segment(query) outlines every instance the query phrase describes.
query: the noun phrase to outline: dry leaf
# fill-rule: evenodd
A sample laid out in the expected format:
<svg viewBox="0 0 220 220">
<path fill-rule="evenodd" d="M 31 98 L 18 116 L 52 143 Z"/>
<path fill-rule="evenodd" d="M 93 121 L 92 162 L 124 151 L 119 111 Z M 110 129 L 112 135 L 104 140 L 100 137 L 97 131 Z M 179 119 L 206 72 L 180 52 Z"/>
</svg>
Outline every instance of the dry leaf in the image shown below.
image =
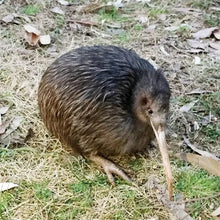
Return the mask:
<svg viewBox="0 0 220 220">
<path fill-rule="evenodd" d="M 194 106 L 197 101 L 193 101 L 193 102 L 188 103 L 183 106 L 178 110 L 181 112 L 187 112 Z"/>
<path fill-rule="evenodd" d="M 61 5 L 65 5 L 66 6 L 71 4 L 67 1 L 63 0 L 57 0 L 59 4 L 60 2 Z"/>
<path fill-rule="evenodd" d="M 213 48 L 217 50 L 220 50 L 220 41 L 214 41 L 216 42 L 211 42 L 209 45 Z"/>
<path fill-rule="evenodd" d="M 63 10 L 58 7 L 55 7 L 50 10 L 50 11 L 56 14 L 59 14 L 64 15 L 65 13 Z"/>
<path fill-rule="evenodd" d="M 211 27 L 213 28 L 209 28 L 203 29 L 197 32 L 192 34 L 195 39 L 201 39 L 210 37 L 213 33 L 213 32 L 219 28 L 216 27 Z"/>
<path fill-rule="evenodd" d="M 159 183 L 161 182 L 156 178 L 154 177 L 150 177 L 147 182 L 147 186 L 150 190 L 154 190 L 156 194 L 158 201 L 164 203 L 162 204 L 166 207 L 170 214 L 170 219 L 181 220 L 193 220 L 190 216 L 184 209 L 185 209 L 185 205 L 184 201 L 178 201 L 178 203 L 171 201 L 169 201 L 168 197 L 168 193 L 165 186 Z"/>
<path fill-rule="evenodd" d="M 0 110 L 0 114 L 2 115 L 6 113 L 8 111 L 9 107 L 10 106 L 4 106 L 6 107 L 1 107 Z"/>
<path fill-rule="evenodd" d="M 196 147 L 192 144 L 190 142 L 184 135 L 183 137 L 184 141 L 188 147 L 189 147 L 194 151 L 203 156 L 212 158 L 213 159 L 217 161 L 220 161 L 220 159 L 218 158 L 214 155 L 209 152 L 201 150 Z"/>
<path fill-rule="evenodd" d="M 148 22 L 149 21 L 148 17 L 143 15 L 139 15 L 137 18 L 137 19 L 139 22 L 139 23 L 143 24 Z"/>
<path fill-rule="evenodd" d="M 52 42 L 51 41 L 50 35 L 41 35 L 39 40 L 42 45 L 48 45 Z"/>
<path fill-rule="evenodd" d="M 199 65 L 201 62 L 201 61 L 200 57 L 196 56 L 194 58 L 194 63 L 195 65 Z"/>
<path fill-rule="evenodd" d="M 194 54 L 202 53 L 207 52 L 202 49 L 191 49 L 186 51 L 189 53 Z"/>
<path fill-rule="evenodd" d="M 216 39 L 220 40 L 220 29 L 216 30 L 213 32 L 213 36 L 214 35 Z"/>
<path fill-rule="evenodd" d="M 0 183 L 0 192 L 8 190 L 15 187 L 18 187 L 18 185 L 13 183 L 7 182 L 9 183 L 6 182 L 4 183 Z"/>
<path fill-rule="evenodd" d="M 10 14 L 2 18 L 2 21 L 6 23 L 9 23 L 13 21 L 15 17 L 13 14 Z"/>
<path fill-rule="evenodd" d="M 208 93 L 212 93 L 212 91 L 202 90 L 200 88 L 196 88 L 198 89 L 195 89 L 188 93 L 185 94 L 189 95 L 200 94 Z"/>
<path fill-rule="evenodd" d="M 187 40 L 188 45 L 193 48 L 200 49 L 204 49 L 205 50 L 207 48 L 208 44 L 197 40 L 196 40 L 191 39 Z"/>
<path fill-rule="evenodd" d="M 215 217 L 220 215 L 220 207 L 219 207 L 214 211 L 213 211 L 211 215 Z"/>
<path fill-rule="evenodd" d="M 34 27 L 30 25 L 24 25 L 25 33 L 25 38 L 27 41 L 31 46 L 35 46 L 38 42 L 40 37 L 40 31 Z"/>
<path fill-rule="evenodd" d="M 220 168 L 219 170 L 220 165 L 220 161 L 216 161 L 215 159 L 209 157 L 203 156 L 197 155 L 199 154 L 186 153 L 182 153 L 180 154 L 176 154 L 175 156 L 180 159 L 188 162 L 197 167 L 204 169 L 210 173 L 210 174 L 215 175 L 220 177 Z"/>
</svg>

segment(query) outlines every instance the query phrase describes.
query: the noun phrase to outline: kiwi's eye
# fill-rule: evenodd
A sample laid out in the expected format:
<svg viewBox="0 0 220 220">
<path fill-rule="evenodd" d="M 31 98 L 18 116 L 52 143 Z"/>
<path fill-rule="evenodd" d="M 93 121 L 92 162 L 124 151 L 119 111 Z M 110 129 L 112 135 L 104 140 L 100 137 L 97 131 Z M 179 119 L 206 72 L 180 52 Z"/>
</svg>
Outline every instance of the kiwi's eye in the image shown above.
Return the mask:
<svg viewBox="0 0 220 220">
<path fill-rule="evenodd" d="M 153 112 L 150 108 L 148 111 L 148 112 L 150 115 L 154 113 Z"/>
</svg>

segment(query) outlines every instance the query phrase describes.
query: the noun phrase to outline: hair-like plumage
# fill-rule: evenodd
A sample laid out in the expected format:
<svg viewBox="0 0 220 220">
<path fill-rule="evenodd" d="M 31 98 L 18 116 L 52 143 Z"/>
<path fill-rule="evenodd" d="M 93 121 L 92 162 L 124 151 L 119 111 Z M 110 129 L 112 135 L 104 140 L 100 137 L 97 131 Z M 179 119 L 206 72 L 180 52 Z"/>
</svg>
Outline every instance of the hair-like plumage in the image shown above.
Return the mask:
<svg viewBox="0 0 220 220">
<path fill-rule="evenodd" d="M 93 152 L 103 155 L 118 154 L 122 154 L 141 150 L 148 145 L 154 137 L 153 131 L 149 123 L 145 123 L 139 119 L 135 111 L 136 107 L 140 103 L 136 102 L 142 93 L 146 93 L 152 100 L 158 100 L 159 105 L 164 109 L 168 110 L 170 93 L 169 86 L 165 78 L 159 69 L 157 72 L 149 62 L 141 58 L 133 51 L 113 46 L 93 46 L 91 47 L 82 47 L 65 54 L 58 58 L 47 70 L 43 76 L 39 87 L 38 98 L 39 107 L 41 116 L 49 131 L 67 145 L 81 153 L 86 155 Z"/>
</svg>

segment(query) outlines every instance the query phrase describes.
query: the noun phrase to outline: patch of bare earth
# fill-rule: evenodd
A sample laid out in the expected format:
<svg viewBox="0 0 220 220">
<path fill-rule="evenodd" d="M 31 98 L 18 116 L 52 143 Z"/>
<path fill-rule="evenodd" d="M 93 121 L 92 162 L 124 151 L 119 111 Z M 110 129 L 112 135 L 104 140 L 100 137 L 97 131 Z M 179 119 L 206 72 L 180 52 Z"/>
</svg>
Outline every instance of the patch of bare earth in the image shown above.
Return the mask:
<svg viewBox="0 0 220 220">
<path fill-rule="evenodd" d="M 130 185 L 117 179 L 117 186 L 113 189 L 107 182 L 106 176 L 87 160 L 81 157 L 74 157 L 66 151 L 64 146 L 47 132 L 40 118 L 37 103 L 37 91 L 39 82 L 43 73 L 55 58 L 68 51 L 83 45 L 106 44 L 112 44 L 135 50 L 140 56 L 151 61 L 154 65 L 162 68 L 170 83 L 172 91 L 171 110 L 168 126 L 168 140 L 174 177 L 178 181 L 175 174 L 180 173 L 185 165 L 174 157 L 175 152 L 189 151 L 184 144 L 182 137 L 186 136 L 203 150 L 207 150 L 218 156 L 220 151 L 220 139 L 218 134 L 220 125 L 219 114 L 220 64 L 218 56 L 204 52 L 194 53 L 186 41 L 192 38 L 192 33 L 197 31 L 207 26 L 204 14 L 220 13 L 212 8 L 219 8 L 217 1 L 213 1 L 205 8 L 195 5 L 192 1 L 122 1 L 122 8 L 106 11 L 100 6 L 106 2 L 70 1 L 70 5 L 66 6 L 54 1 L 0 1 L 0 19 L 15 12 L 19 16 L 9 23 L 0 22 L 0 107 L 9 106 L 8 110 L 0 119 L 9 124 L 5 131 L 0 137 L 0 182 L 15 182 L 19 187 L 6 192 L 0 192 L 0 197 L 5 198 L 0 205 L 0 218 L 5 219 L 169 219 L 169 213 L 156 196 L 156 192 L 148 189 L 146 182 L 151 175 L 156 176 L 165 184 L 164 173 L 160 155 L 158 149 L 151 149 L 146 154 L 113 159 L 121 165 L 134 170 L 136 174 L 131 177 L 136 185 Z M 31 23 L 43 33 L 51 36 L 52 40 L 51 44 L 46 46 L 39 45 L 32 47 L 25 41 L 23 24 Z M 197 219 L 208 219 L 218 204 L 215 198 L 207 202 L 207 206 L 195 211 L 189 208 L 187 211 Z M 15 130 L 4 139 L 2 137 L 16 116 L 22 119 Z M 193 101 L 197 102 L 195 106 L 187 112 L 178 111 L 182 106 Z M 29 5 L 35 5 L 38 9 L 34 15 L 30 15 L 26 8 Z M 64 15 L 55 14 L 49 10 L 57 6 L 64 11 Z M 188 94 L 196 89 L 199 90 L 198 94 Z M 195 57 L 199 57 L 200 62 L 195 64 Z M 196 1 L 202 4 L 207 1 Z M 195 121 L 199 127 L 195 128 Z M 31 134 L 26 138 L 29 133 L 31 128 Z M 98 6 L 97 10 L 92 9 Z"/>
</svg>

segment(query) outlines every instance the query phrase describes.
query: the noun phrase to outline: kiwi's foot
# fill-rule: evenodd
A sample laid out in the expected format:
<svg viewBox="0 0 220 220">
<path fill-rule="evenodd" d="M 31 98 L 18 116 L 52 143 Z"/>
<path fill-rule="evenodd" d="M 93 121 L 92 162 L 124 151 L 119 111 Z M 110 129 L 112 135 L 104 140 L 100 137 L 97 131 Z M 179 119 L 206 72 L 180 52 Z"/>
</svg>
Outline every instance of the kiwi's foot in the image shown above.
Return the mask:
<svg viewBox="0 0 220 220">
<path fill-rule="evenodd" d="M 114 186 L 115 186 L 115 180 L 113 174 L 118 176 L 124 180 L 130 182 L 131 182 L 131 179 L 126 175 L 124 171 L 117 166 L 112 162 L 111 161 L 106 159 L 103 157 L 96 155 L 90 155 L 90 157 L 89 158 L 95 163 L 103 168 L 108 178 L 109 183 Z"/>
</svg>

